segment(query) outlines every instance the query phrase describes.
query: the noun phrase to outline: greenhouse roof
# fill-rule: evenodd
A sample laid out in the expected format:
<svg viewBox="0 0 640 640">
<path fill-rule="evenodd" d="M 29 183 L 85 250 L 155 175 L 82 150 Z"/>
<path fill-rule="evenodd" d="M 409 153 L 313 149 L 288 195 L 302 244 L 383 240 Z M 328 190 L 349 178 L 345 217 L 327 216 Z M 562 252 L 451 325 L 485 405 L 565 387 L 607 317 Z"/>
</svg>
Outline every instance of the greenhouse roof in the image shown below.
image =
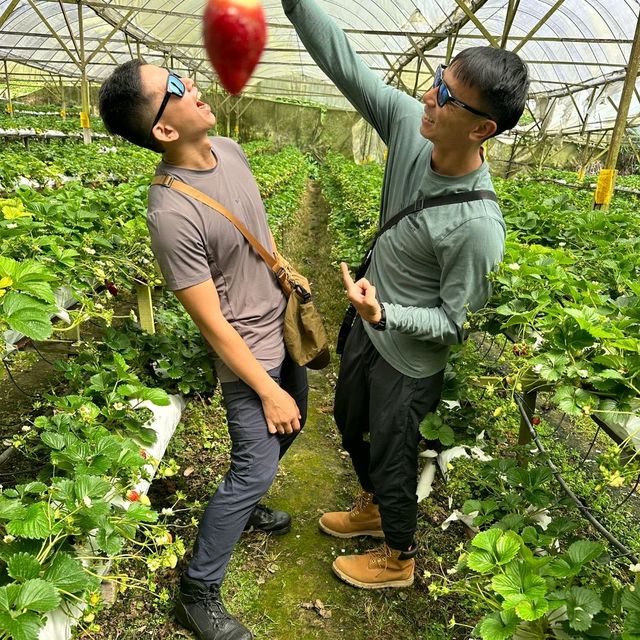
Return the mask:
<svg viewBox="0 0 640 640">
<path fill-rule="evenodd" d="M 347 33 L 354 47 L 381 78 L 416 95 L 430 87 L 435 66 L 466 47 L 489 44 L 517 51 L 529 65 L 532 79 L 530 109 L 535 119 L 534 127 L 548 133 L 576 133 L 613 128 L 640 11 L 640 0 L 353 0 L 345 1 L 317 0 Z M 82 77 L 84 68 L 88 79 L 99 82 L 108 76 L 114 66 L 134 57 L 143 57 L 147 62 L 172 66 L 178 71 L 194 75 L 201 87 L 216 83 L 203 49 L 201 19 L 205 4 L 204 0 L 180 0 L 170 3 L 158 0 L 0 0 L 0 59 L 5 60 L 10 82 L 52 80 Z M 270 33 L 267 47 L 245 94 L 272 97 L 305 98 L 339 107 L 347 104 L 307 54 L 282 10 L 280 0 L 263 0 Z M 629 111 L 630 125 L 640 124 L 640 99 L 636 89 Z"/>
</svg>

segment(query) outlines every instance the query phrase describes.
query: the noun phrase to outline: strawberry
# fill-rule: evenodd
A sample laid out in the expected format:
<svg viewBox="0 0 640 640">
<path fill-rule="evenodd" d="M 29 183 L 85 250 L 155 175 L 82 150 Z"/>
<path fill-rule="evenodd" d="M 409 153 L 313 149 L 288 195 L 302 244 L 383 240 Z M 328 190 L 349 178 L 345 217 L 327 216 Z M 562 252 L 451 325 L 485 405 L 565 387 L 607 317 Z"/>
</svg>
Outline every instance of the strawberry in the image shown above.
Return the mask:
<svg viewBox="0 0 640 640">
<path fill-rule="evenodd" d="M 515 343 L 513 346 L 513 353 L 517 356 L 524 356 L 528 355 L 528 348 L 526 344 L 527 343 Z"/>
<path fill-rule="evenodd" d="M 204 13 L 204 42 L 206 51 L 223 87 L 232 94 L 238 94 L 248 81 L 259 60 L 266 42 L 266 25 L 263 10 L 259 0 L 209 0 Z"/>
<path fill-rule="evenodd" d="M 531 420 L 532 425 L 536 426 L 540 424 L 541 420 L 540 417 L 536 416 L 533 416 Z"/>
<path fill-rule="evenodd" d="M 113 282 L 109 281 L 110 280 L 105 280 L 105 286 L 106 288 L 112 296 L 116 296 L 118 293 L 118 289 Z"/>
<path fill-rule="evenodd" d="M 134 490 L 131 490 L 127 492 L 126 496 L 128 500 L 132 502 L 139 501 L 140 499 L 140 495 L 138 491 Z"/>
</svg>

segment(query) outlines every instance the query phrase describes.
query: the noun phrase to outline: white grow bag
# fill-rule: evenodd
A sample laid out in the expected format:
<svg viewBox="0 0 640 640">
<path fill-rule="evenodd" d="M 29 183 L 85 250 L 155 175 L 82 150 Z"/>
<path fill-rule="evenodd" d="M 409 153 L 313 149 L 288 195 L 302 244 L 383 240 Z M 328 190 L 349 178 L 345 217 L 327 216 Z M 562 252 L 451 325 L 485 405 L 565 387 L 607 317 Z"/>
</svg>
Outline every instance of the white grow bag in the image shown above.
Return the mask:
<svg viewBox="0 0 640 640">
<path fill-rule="evenodd" d="M 150 409 L 155 416 L 144 426 L 154 430 L 157 435 L 156 443 L 145 450 L 159 463 L 162 458 L 180 420 L 185 404 L 184 398 L 177 395 L 170 395 L 170 404 L 166 406 L 158 406 L 146 401 L 139 405 Z M 46 615 L 46 624 L 39 632 L 39 640 L 68 640 L 72 634 L 72 629 L 77 623 L 85 607 L 84 603 L 79 605 L 69 604 Z M 134 488 L 141 494 L 146 494 L 150 485 L 151 480 L 142 480 Z M 103 575 L 108 571 L 111 562 L 108 560 L 93 568 L 98 574 Z M 146 467 L 152 480 L 157 468 L 150 464 Z M 121 499 L 113 500 L 121 505 L 131 504 Z"/>
</svg>

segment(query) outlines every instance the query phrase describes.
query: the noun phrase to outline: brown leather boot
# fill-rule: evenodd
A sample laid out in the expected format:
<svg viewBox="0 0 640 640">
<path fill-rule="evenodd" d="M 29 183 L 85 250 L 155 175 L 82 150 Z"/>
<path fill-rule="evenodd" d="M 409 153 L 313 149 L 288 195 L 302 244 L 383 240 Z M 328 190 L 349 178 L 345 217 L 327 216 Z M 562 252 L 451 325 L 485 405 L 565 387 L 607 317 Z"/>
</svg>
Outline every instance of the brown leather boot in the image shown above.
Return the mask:
<svg viewBox="0 0 640 640">
<path fill-rule="evenodd" d="M 366 589 L 373 589 L 407 587 L 412 585 L 414 580 L 415 558 L 418 548 L 407 551 L 392 550 L 386 543 L 379 547 L 361 555 L 339 556 L 334 562 L 332 567 L 337 576 L 344 581 L 353 586 Z"/>
<path fill-rule="evenodd" d="M 345 512 L 327 512 L 319 519 L 319 526 L 322 531 L 330 535 L 340 538 L 349 538 L 366 535 L 383 538 L 384 534 L 382 530 L 381 519 L 378 505 L 372 502 L 373 493 L 362 492 L 356 497 L 352 510 Z"/>
</svg>

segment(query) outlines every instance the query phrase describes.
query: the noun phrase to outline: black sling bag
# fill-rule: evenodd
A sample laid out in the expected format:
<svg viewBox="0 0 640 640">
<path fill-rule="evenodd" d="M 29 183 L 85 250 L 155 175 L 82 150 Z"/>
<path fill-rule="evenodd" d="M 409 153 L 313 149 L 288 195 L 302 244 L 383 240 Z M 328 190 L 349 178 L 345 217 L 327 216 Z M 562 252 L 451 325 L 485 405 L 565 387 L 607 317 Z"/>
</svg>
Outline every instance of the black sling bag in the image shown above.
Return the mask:
<svg viewBox="0 0 640 640">
<path fill-rule="evenodd" d="M 428 198 L 421 198 L 395 215 L 384 224 L 376 234 L 371 245 L 356 272 L 355 282 L 364 276 L 369 265 L 376 242 L 385 232 L 394 226 L 401 220 L 407 216 L 429 208 L 484 199 L 498 201 L 495 192 L 487 190 L 475 190 Z M 346 312 L 339 331 L 336 347 L 336 352 L 341 355 L 343 351 L 348 336 L 357 315 L 355 307 L 350 304 Z"/>
</svg>

